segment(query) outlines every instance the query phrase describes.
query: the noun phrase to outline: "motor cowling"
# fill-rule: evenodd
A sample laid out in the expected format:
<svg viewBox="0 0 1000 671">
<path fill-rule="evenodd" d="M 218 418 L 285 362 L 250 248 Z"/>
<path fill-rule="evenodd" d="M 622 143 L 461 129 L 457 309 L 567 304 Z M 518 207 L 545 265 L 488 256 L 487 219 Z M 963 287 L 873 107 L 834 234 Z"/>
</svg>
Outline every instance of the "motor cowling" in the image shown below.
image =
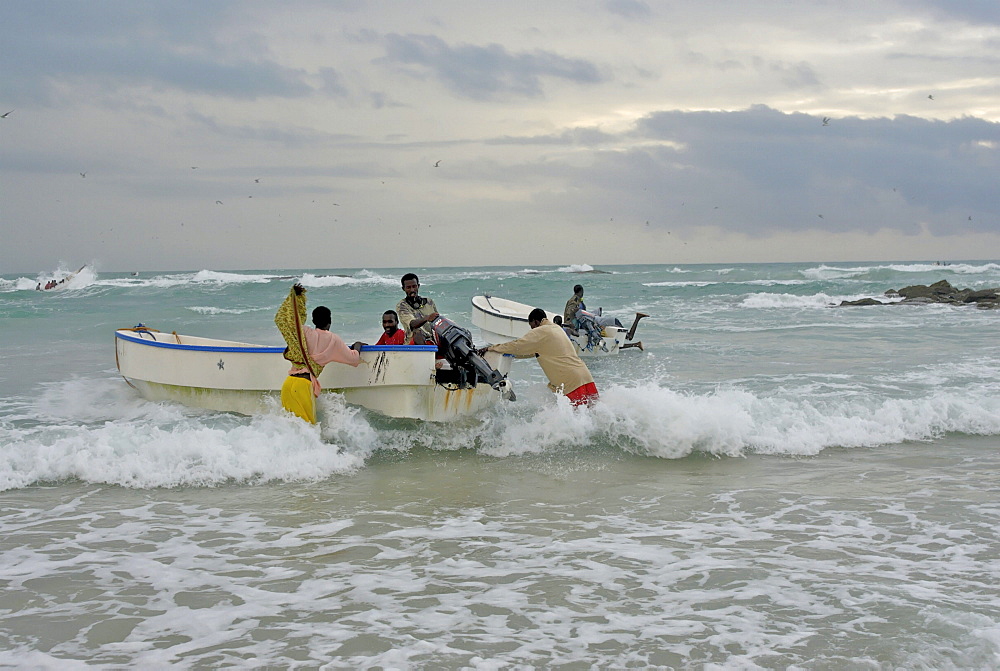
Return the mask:
<svg viewBox="0 0 1000 671">
<path fill-rule="evenodd" d="M 491 366 L 483 357 L 476 353 L 470 332 L 444 317 L 440 316 L 432 322 L 432 328 L 437 342 L 439 354 L 443 356 L 461 376 L 463 383 L 474 387 L 478 381 L 485 382 L 495 389 L 500 390 L 506 386 L 505 376 Z"/>
</svg>

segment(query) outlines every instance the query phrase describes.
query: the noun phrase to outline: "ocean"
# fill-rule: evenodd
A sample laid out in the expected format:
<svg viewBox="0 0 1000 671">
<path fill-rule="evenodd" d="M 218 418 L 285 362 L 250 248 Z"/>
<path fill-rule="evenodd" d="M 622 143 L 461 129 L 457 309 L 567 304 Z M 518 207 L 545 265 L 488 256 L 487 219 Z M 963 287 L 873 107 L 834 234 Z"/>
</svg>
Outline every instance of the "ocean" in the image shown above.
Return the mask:
<svg viewBox="0 0 1000 671">
<path fill-rule="evenodd" d="M 947 263 L 844 263 L 365 269 L 108 273 L 88 267 L 58 291 L 34 291 L 50 274 L 0 276 L 0 666 L 20 668 L 671 669 L 998 669 L 1000 658 L 1000 311 L 949 305 L 830 307 L 909 285 L 947 280 L 960 289 L 1000 287 L 1000 261 Z M 389 420 L 325 395 L 317 428 L 277 412 L 249 417 L 144 401 L 117 375 L 113 331 L 141 323 L 165 331 L 278 346 L 272 315 L 295 280 L 307 286 L 309 305 L 331 307 L 336 331 L 348 342 L 377 340 L 382 312 L 402 298 L 399 277 L 412 269 L 443 314 L 472 331 L 470 298 L 483 292 L 560 312 L 576 283 L 584 284 L 586 304 L 629 323 L 637 310 L 650 314 L 637 329 L 645 348 L 588 362 L 602 397 L 592 408 L 576 409 L 549 392 L 535 361 L 516 361 L 510 376 L 518 399 L 456 424 Z"/>
</svg>

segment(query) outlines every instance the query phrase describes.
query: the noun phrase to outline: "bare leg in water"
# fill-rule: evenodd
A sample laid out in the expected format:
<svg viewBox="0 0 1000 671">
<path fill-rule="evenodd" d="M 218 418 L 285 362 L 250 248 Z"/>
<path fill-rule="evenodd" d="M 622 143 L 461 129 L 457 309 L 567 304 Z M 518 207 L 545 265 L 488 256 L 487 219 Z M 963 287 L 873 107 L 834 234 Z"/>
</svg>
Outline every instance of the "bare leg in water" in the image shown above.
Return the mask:
<svg viewBox="0 0 1000 671">
<path fill-rule="evenodd" d="M 639 322 L 642 318 L 650 316 L 645 313 L 637 312 L 633 323 L 627 335 L 626 336 L 626 340 L 631 341 L 633 338 Z M 641 343 L 639 349 L 642 350 Z"/>
</svg>

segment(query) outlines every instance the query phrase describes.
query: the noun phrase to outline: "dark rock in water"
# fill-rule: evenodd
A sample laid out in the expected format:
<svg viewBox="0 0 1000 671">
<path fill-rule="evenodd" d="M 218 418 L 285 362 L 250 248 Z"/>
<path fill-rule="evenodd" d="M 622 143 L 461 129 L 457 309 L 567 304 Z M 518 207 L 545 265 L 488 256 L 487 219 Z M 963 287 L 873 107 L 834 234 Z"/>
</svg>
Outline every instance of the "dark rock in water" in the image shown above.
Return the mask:
<svg viewBox="0 0 1000 671">
<path fill-rule="evenodd" d="M 839 306 L 859 306 L 882 305 L 886 304 L 873 298 L 866 298 L 853 301 L 842 301 Z"/>
<path fill-rule="evenodd" d="M 994 302 L 1000 299 L 1000 293 L 998 293 L 998 289 L 988 289 L 984 290 L 972 291 L 965 296 L 964 301 L 965 303 L 973 302 L 992 301 Z"/>
<path fill-rule="evenodd" d="M 945 279 L 930 285 L 916 285 L 908 286 L 898 290 L 890 289 L 885 292 L 886 297 L 894 298 L 903 297 L 902 301 L 884 303 L 877 300 L 868 298 L 855 301 L 843 301 L 839 306 L 894 305 L 919 305 L 937 303 L 960 305 L 975 303 L 980 309 L 994 309 L 1000 307 L 1000 288 L 979 290 L 965 289 L 957 289 Z"/>
<path fill-rule="evenodd" d="M 899 289 L 897 293 L 905 299 L 924 297 L 930 297 L 947 296 L 958 292 L 947 280 L 942 280 L 929 286 L 921 285 L 915 285 L 906 287 Z"/>
<path fill-rule="evenodd" d="M 584 270 L 574 271 L 575 273 L 580 274 L 612 274 L 608 271 L 605 271 L 597 269 L 592 269 L 590 270 Z"/>
</svg>

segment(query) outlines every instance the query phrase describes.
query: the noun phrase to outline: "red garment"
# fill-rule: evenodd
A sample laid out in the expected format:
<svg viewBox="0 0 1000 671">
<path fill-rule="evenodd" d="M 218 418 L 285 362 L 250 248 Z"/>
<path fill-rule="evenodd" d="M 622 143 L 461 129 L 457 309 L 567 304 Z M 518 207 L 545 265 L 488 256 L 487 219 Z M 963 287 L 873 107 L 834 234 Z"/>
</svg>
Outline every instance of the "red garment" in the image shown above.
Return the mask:
<svg viewBox="0 0 1000 671">
<path fill-rule="evenodd" d="M 573 406 L 588 405 L 599 398 L 598 390 L 595 384 L 592 382 L 581 386 L 571 392 L 565 395 L 571 402 Z"/>
<path fill-rule="evenodd" d="M 405 330 L 396 328 L 397 329 L 392 336 L 388 336 L 388 334 L 384 332 L 376 344 L 377 345 L 403 345 L 405 342 Z"/>
</svg>

